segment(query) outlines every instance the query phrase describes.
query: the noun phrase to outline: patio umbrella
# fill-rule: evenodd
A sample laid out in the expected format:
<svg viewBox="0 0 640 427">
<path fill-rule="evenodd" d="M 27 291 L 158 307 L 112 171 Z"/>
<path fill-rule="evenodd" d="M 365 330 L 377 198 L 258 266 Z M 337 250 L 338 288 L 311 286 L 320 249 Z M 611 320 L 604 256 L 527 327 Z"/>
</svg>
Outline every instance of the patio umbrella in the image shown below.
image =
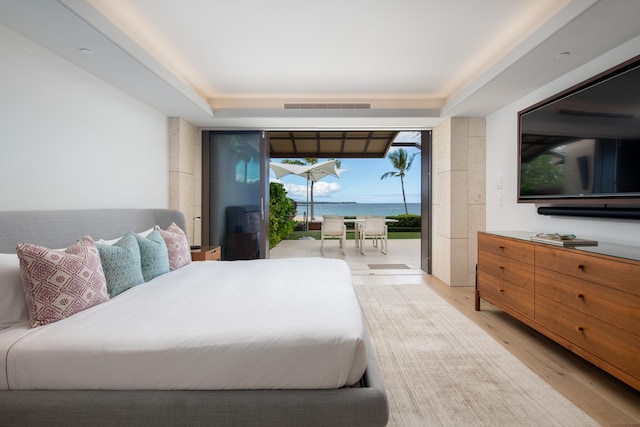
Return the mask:
<svg viewBox="0 0 640 427">
<path fill-rule="evenodd" d="M 336 160 L 331 160 L 314 164 L 304 165 L 271 162 L 270 165 L 271 169 L 275 172 L 277 179 L 290 174 L 302 176 L 312 181 L 317 181 L 329 175 L 339 177 L 341 170 L 335 168 Z"/>
<path fill-rule="evenodd" d="M 306 194 L 307 206 L 309 206 L 309 181 L 317 182 L 327 176 L 333 176 L 338 177 L 343 170 L 335 168 L 336 160 L 330 160 L 324 162 L 308 165 L 301 165 L 282 163 L 277 163 L 271 162 L 270 166 L 278 178 L 291 174 L 301 176 L 306 178 L 307 182 Z M 305 215 L 306 235 L 305 239 L 313 239 L 308 236 L 309 224 L 309 215 Z"/>
</svg>

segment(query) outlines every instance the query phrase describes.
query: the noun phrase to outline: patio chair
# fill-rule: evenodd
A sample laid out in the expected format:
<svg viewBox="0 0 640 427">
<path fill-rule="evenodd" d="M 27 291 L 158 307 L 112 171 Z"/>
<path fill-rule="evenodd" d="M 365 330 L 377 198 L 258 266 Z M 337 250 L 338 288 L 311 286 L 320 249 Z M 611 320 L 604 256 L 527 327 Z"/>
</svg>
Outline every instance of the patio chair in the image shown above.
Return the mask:
<svg viewBox="0 0 640 427">
<path fill-rule="evenodd" d="M 356 247 L 359 247 L 360 235 L 359 231 L 362 223 L 365 217 L 364 215 L 356 215 L 356 219 L 353 223 L 353 229 L 348 228 L 346 229 L 346 233 L 354 233 L 354 243 Z"/>
<path fill-rule="evenodd" d="M 365 239 L 372 239 L 374 248 L 378 246 L 378 239 L 380 242 L 381 253 L 386 254 L 387 248 L 387 227 L 384 217 L 365 217 L 364 221 L 360 225 L 359 231 L 360 239 L 360 251 L 364 256 L 365 250 Z"/>
<path fill-rule="evenodd" d="M 323 251 L 324 241 L 326 239 L 338 239 L 340 248 L 343 255 L 344 255 L 344 242 L 346 239 L 346 227 L 344 223 L 344 218 L 341 216 L 324 216 L 321 228 L 321 255 L 324 255 Z"/>
</svg>

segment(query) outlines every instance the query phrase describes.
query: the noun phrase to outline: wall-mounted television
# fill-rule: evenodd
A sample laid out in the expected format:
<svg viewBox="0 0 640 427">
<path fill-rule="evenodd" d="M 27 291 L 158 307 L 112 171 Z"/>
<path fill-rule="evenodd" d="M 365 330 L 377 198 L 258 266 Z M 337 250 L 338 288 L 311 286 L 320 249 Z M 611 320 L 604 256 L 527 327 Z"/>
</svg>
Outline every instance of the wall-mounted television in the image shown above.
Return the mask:
<svg viewBox="0 0 640 427">
<path fill-rule="evenodd" d="M 640 55 L 609 70 L 518 113 L 519 152 L 518 187 L 518 202 L 529 202 L 553 204 L 640 204 Z"/>
</svg>

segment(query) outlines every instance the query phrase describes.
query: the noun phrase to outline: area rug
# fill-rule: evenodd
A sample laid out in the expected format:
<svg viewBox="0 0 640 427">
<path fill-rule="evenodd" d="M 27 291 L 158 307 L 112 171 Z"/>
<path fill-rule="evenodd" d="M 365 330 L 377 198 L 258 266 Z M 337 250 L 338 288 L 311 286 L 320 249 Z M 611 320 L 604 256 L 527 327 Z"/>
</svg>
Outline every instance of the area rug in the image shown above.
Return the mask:
<svg viewBox="0 0 640 427">
<path fill-rule="evenodd" d="M 356 288 L 370 332 L 372 343 L 385 381 L 390 409 L 390 426 L 400 427 L 427 426 L 598 426 L 596 422 L 534 373 L 490 336 L 425 285 L 384 285 L 362 284 Z"/>
</svg>

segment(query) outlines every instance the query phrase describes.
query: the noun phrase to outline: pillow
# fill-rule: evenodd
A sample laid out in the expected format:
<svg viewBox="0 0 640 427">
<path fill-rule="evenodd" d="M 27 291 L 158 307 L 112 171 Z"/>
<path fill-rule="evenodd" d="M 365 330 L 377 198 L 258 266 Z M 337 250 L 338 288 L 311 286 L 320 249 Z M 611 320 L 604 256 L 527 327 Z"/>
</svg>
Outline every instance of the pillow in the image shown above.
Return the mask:
<svg viewBox="0 0 640 427">
<path fill-rule="evenodd" d="M 123 236 L 114 239 L 104 240 L 106 239 L 101 239 L 94 241 L 97 243 L 112 245 L 119 241 Z M 156 227 L 153 227 L 149 229 L 138 233 L 137 234 L 143 237 L 145 237 L 151 233 L 155 228 Z"/>
<path fill-rule="evenodd" d="M 105 279 L 96 245 L 90 237 L 86 236 L 62 251 L 50 249 L 31 244 L 18 244 L 16 250 L 20 263 L 22 282 L 26 296 L 26 301 L 31 327 L 35 327 L 55 322 L 108 300 L 109 296 L 107 292 Z"/>
<path fill-rule="evenodd" d="M 191 253 L 188 240 L 182 229 L 173 222 L 166 230 L 161 230 L 157 225 L 156 228 L 160 233 L 165 241 L 168 250 L 169 262 L 171 271 L 175 270 L 191 263 Z"/>
<path fill-rule="evenodd" d="M 22 283 L 19 258 L 16 254 L 0 254 L 0 330 L 13 326 L 14 324 L 29 320 L 25 297 L 25 292 Z"/>
<path fill-rule="evenodd" d="M 144 282 L 141 267 L 140 251 L 134 232 L 129 232 L 118 241 L 112 245 L 100 243 L 96 243 L 99 253 L 106 280 L 107 288 L 109 295 L 113 297 L 128 289 Z"/>
<path fill-rule="evenodd" d="M 141 268 L 143 277 L 145 282 L 170 271 L 168 252 L 166 244 L 162 236 L 159 231 L 154 229 L 145 238 L 139 234 L 134 234 L 139 246 L 141 261 Z"/>
<path fill-rule="evenodd" d="M 157 228 L 155 226 L 147 230 L 140 232 L 136 233 L 139 235 L 143 237 L 146 237 Z"/>
</svg>

